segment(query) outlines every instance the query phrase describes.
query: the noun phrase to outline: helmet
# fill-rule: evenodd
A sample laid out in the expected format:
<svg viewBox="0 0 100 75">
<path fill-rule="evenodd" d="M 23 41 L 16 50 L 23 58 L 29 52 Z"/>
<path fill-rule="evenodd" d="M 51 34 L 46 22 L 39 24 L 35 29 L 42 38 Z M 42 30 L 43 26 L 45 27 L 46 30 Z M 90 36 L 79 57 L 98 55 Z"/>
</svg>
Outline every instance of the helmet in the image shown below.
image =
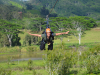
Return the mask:
<svg viewBox="0 0 100 75">
<path fill-rule="evenodd" d="M 51 32 L 51 30 L 52 29 L 48 28 L 47 27 L 46 32 Z"/>
</svg>

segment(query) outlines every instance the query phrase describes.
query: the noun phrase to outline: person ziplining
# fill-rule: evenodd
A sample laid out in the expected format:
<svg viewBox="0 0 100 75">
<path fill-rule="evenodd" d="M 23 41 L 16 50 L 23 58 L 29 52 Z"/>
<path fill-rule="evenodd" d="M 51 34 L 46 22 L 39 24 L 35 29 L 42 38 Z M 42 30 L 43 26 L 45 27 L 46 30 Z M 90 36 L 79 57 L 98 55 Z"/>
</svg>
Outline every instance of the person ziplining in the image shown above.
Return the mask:
<svg viewBox="0 0 100 75">
<path fill-rule="evenodd" d="M 56 36 L 64 34 L 68 34 L 69 32 L 70 31 L 59 33 L 53 33 L 50 28 L 46 28 L 45 33 L 41 34 L 33 34 L 29 33 L 30 35 L 35 36 L 42 37 L 41 45 L 40 46 L 40 50 L 45 50 L 45 45 L 47 42 L 48 46 L 48 50 L 52 50 L 53 48 L 53 44 L 54 36 Z"/>
<path fill-rule="evenodd" d="M 49 23 L 49 18 L 48 18 L 50 14 L 55 6 L 58 0 L 57 0 L 49 14 L 46 16 L 46 21 L 47 19 L 46 23 L 47 21 L 46 29 L 43 34 L 34 34 L 28 33 L 33 36 L 42 37 L 41 45 L 40 46 L 40 50 L 45 50 L 45 45 L 47 42 L 48 46 L 48 50 L 52 50 L 53 48 L 53 44 L 54 36 L 56 36 L 64 34 L 68 34 L 69 32 L 70 31 L 59 33 L 53 33 L 50 28 Z"/>
</svg>

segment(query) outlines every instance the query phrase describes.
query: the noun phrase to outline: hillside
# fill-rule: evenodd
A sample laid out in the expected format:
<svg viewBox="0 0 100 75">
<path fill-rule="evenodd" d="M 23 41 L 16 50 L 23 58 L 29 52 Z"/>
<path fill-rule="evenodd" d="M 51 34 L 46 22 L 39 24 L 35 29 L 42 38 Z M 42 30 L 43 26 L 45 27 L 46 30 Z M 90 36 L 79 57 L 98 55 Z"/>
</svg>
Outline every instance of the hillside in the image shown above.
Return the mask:
<svg viewBox="0 0 100 75">
<path fill-rule="evenodd" d="M 99 17 L 100 15 L 99 11 L 100 13 L 100 8 L 99 4 L 100 6 L 100 1 L 98 0 L 58 0 L 58 1 L 55 7 L 52 12 L 52 14 L 54 17 L 59 16 L 66 17 L 78 15 L 76 16 L 88 16 L 98 20 L 100 19 Z M 0 4 L 9 4 L 17 7 L 21 9 L 23 8 L 29 10 L 29 13 L 30 11 L 33 15 L 34 13 L 34 12 L 38 14 L 44 15 L 44 16 L 48 14 L 52 8 L 56 1 L 57 0 L 31 0 L 27 1 L 19 0 L 0 0 Z M 31 11 L 34 10 L 36 11 Z"/>
<path fill-rule="evenodd" d="M 66 16 L 66 17 L 78 15 L 79 16 L 87 16 L 91 17 L 95 19 L 100 19 L 99 17 L 100 15 L 99 11 L 100 13 L 100 5 L 99 7 L 100 3 L 100 0 L 58 0 L 58 1 L 52 13 L 55 13 L 59 15 L 57 16 Z M 43 6 L 47 8 L 45 9 L 48 9 L 50 11 L 54 4 L 55 4 L 56 0 L 31 0 L 27 3 L 31 3 L 29 4 L 33 5 L 33 7 L 39 10 L 41 10 L 41 9 Z"/>
</svg>

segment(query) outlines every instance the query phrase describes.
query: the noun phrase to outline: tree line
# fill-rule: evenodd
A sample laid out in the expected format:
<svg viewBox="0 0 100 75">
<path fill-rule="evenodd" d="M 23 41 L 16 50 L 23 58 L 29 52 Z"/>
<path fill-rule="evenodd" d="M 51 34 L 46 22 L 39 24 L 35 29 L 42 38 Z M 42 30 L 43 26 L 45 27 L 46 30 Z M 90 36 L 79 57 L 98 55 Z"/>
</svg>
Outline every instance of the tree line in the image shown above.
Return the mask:
<svg viewBox="0 0 100 75">
<path fill-rule="evenodd" d="M 17 45 L 21 46 L 21 43 L 18 41 L 20 41 L 20 37 L 18 37 L 18 33 L 20 33 L 20 31 L 19 31 L 21 28 L 21 26 L 13 23 L 11 23 L 8 21 L 1 19 L 0 22 L 0 45 L 5 47 L 6 46 L 11 46 L 9 47 L 13 46 L 17 46 Z"/>
<path fill-rule="evenodd" d="M 77 16 L 75 17 L 69 17 L 71 18 L 63 17 L 52 17 L 50 18 L 51 22 L 49 24 L 52 31 L 58 32 L 61 31 L 59 32 L 67 31 L 69 30 L 71 35 L 74 35 L 76 38 L 77 36 L 81 37 L 82 33 L 83 35 L 85 30 L 89 30 L 89 29 L 97 26 L 97 25 L 94 19 L 90 18 L 91 17 L 81 16 Z M 22 32 L 19 31 L 23 29 L 21 24 L 19 23 L 23 21 L 21 21 L 16 24 L 12 22 L 11 22 L 1 19 L 0 22 L 0 26 L 1 32 L 0 30 L 1 36 L 0 38 L 4 40 L 1 41 L 1 45 L 5 46 L 9 44 L 9 46 L 11 46 L 22 45 L 18 42 L 20 41 L 20 37 L 18 37 L 18 34 Z M 33 32 L 38 32 L 36 33 L 43 31 L 45 31 L 46 27 L 45 19 L 38 17 L 37 18 L 28 20 L 27 22 L 29 22 L 29 24 L 26 29 L 25 27 L 24 29 L 31 30 Z M 25 36 L 26 40 L 29 44 L 29 45 L 33 43 L 32 42 L 34 41 L 35 42 L 34 40 L 36 40 L 37 37 L 38 40 L 37 36 L 35 39 L 33 36 L 33 40 L 34 39 L 33 41 L 31 40 L 30 39 L 32 38 L 28 38 L 31 36 L 26 36 L 26 38 Z M 29 43 L 30 41 L 31 43 Z"/>
</svg>

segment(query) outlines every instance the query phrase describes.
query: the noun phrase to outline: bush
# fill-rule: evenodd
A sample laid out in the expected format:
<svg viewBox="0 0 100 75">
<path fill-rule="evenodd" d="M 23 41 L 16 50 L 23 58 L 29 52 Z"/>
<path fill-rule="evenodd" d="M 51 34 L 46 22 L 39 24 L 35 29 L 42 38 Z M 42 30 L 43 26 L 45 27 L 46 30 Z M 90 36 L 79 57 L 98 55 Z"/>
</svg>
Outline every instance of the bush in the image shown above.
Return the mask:
<svg viewBox="0 0 100 75">
<path fill-rule="evenodd" d="M 28 69 L 31 70 L 32 70 L 33 61 L 32 60 L 28 60 Z"/>
<path fill-rule="evenodd" d="M 45 59 L 46 66 L 45 66 L 48 71 L 50 75 L 65 75 L 70 74 L 70 69 L 74 64 L 75 62 L 74 57 L 75 59 L 74 55 L 76 55 L 74 51 L 74 53 L 70 51 L 66 51 L 61 49 L 62 50 L 60 50 L 46 51 L 46 55 L 44 57 L 44 61 Z"/>
<path fill-rule="evenodd" d="M 87 68 L 87 73 L 89 74 L 93 73 L 96 74 L 100 73 L 100 63 L 99 65 L 100 59 L 100 45 L 98 45 L 94 47 L 89 49 L 89 50 L 84 52 L 81 57 L 81 61 L 85 60 L 83 61 L 85 62 L 81 65 L 84 66 Z"/>
<path fill-rule="evenodd" d="M 11 75 L 11 70 L 5 70 L 4 68 L 0 68 L 0 75 Z"/>
<path fill-rule="evenodd" d="M 100 62 L 99 64 L 100 60 L 100 45 L 97 45 L 93 47 L 88 50 L 84 50 L 80 52 L 82 53 L 80 55 L 79 49 L 81 50 L 79 47 L 78 50 L 62 50 L 65 48 L 60 48 L 60 49 L 58 48 L 51 51 L 47 51 L 46 49 L 46 55 L 45 53 L 44 58 L 46 65 L 45 67 L 46 69 L 49 73 L 49 74 L 54 75 L 62 75 L 77 74 L 81 75 L 92 74 L 90 73 L 95 74 L 100 74 Z"/>
</svg>

